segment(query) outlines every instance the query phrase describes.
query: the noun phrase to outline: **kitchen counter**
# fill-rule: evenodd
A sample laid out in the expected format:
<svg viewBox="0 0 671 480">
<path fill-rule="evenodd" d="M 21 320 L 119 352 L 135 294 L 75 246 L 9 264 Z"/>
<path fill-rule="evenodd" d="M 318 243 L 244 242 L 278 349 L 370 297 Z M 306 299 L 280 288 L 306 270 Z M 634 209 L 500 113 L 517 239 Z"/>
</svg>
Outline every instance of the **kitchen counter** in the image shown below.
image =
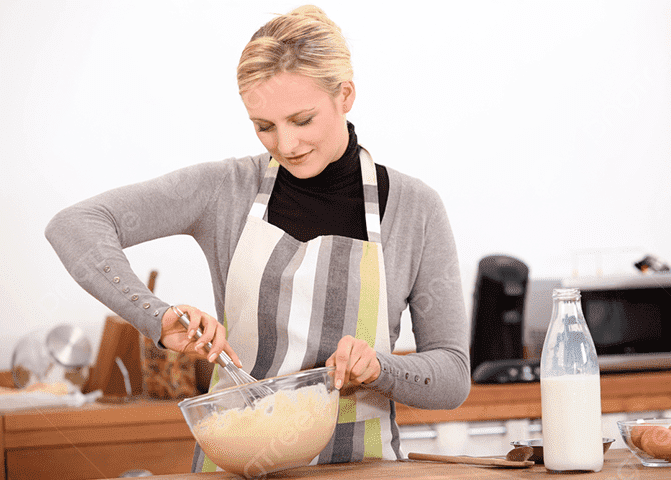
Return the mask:
<svg viewBox="0 0 671 480">
<path fill-rule="evenodd" d="M 96 403 L 77 408 L 28 409 L 0 415 L 0 454 L 4 464 L 0 471 L 0 480 L 67 478 L 75 479 L 108 478 L 118 477 L 122 472 L 135 468 L 143 468 L 158 474 L 189 472 L 195 442 L 175 401 L 163 401 L 136 399 L 126 403 L 112 404 Z M 422 410 L 397 404 L 397 420 L 400 425 L 534 418 L 541 417 L 540 384 L 473 385 L 470 395 L 463 405 L 454 410 Z M 601 379 L 603 413 L 636 412 L 671 410 L 671 371 L 629 374 L 603 375 Z M 665 470 L 671 477 L 671 469 Z"/>
<path fill-rule="evenodd" d="M 266 475 L 266 479 L 295 479 L 316 478 L 324 480 L 399 479 L 470 479 L 486 480 L 509 479 L 531 479 L 538 480 L 563 478 L 569 476 L 587 480 L 599 480 L 629 478 L 640 480 L 660 480 L 669 478 L 671 468 L 657 468 L 645 467 L 627 450 L 611 450 L 605 454 L 604 467 L 601 472 L 578 473 L 574 475 L 561 475 L 550 473 L 541 465 L 519 469 L 414 461 L 372 461 L 353 463 L 302 467 Z M 241 477 L 223 472 L 207 473 L 164 475 L 149 477 L 158 480 L 207 480 L 240 479 Z"/>
</svg>

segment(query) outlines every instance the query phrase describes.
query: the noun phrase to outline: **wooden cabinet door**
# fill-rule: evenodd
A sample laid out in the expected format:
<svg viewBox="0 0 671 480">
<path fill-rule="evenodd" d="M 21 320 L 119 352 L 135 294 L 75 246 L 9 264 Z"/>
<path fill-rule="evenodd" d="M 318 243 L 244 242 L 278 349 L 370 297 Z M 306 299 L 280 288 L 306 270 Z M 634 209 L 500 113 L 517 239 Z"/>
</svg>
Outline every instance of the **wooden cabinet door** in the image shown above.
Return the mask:
<svg viewBox="0 0 671 480">
<path fill-rule="evenodd" d="M 66 480 L 80 480 L 104 478 L 116 478 L 128 470 L 139 469 L 147 470 L 156 475 L 166 474 L 189 473 L 195 444 L 194 440 L 171 440 L 158 442 L 142 442 L 123 444 L 86 445 L 50 448 L 11 450 L 6 452 L 7 480 L 61 479 Z"/>
</svg>

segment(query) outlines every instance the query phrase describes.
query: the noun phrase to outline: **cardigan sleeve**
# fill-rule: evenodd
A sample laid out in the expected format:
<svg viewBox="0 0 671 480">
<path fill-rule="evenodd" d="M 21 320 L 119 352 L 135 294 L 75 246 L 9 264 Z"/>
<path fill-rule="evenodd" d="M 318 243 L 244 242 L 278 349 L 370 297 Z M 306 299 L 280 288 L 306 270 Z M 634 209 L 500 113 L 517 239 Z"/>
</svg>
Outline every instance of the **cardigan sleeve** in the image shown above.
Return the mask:
<svg viewBox="0 0 671 480">
<path fill-rule="evenodd" d="M 420 182 L 414 181 L 419 193 L 401 197 L 394 222 L 400 224 L 389 250 L 394 271 L 386 277 L 399 278 L 407 287 L 407 295 L 416 347 L 416 353 L 401 355 L 378 353 L 382 371 L 378 379 L 366 386 L 387 397 L 413 407 L 429 409 L 452 409 L 458 407 L 467 397 L 470 391 L 469 328 L 465 310 L 456 246 L 445 209 L 439 194 Z M 398 288 L 392 288 L 389 293 L 399 295 Z"/>
<path fill-rule="evenodd" d="M 69 273 L 86 291 L 130 323 L 144 335 L 158 343 L 161 333 L 161 318 L 169 305 L 151 292 L 133 271 L 122 249 L 153 239 L 180 234 L 193 235 L 201 213 L 226 176 L 221 169 L 223 162 L 213 162 L 188 167 L 149 181 L 115 189 L 80 202 L 57 213 L 46 226 L 45 235 Z"/>
</svg>

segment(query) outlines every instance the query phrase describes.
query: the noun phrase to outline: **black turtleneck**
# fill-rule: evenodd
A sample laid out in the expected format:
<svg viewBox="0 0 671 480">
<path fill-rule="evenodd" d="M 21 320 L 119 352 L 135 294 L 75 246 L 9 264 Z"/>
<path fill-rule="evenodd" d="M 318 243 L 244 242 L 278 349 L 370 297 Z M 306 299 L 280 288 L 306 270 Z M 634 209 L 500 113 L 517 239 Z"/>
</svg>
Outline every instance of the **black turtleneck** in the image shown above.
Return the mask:
<svg viewBox="0 0 671 480">
<path fill-rule="evenodd" d="M 367 240 L 363 194 L 363 186 L 359 156 L 361 148 L 358 144 L 357 137 L 352 124 L 348 122 L 349 140 L 346 151 L 340 159 L 330 164 L 317 176 L 305 179 L 296 178 L 283 167 L 280 167 L 268 207 L 268 221 L 297 239 L 304 242 L 323 235 L 336 235 L 363 240 Z M 388 196 L 389 180 L 386 168 L 376 164 L 380 217 L 383 218 Z"/>
</svg>

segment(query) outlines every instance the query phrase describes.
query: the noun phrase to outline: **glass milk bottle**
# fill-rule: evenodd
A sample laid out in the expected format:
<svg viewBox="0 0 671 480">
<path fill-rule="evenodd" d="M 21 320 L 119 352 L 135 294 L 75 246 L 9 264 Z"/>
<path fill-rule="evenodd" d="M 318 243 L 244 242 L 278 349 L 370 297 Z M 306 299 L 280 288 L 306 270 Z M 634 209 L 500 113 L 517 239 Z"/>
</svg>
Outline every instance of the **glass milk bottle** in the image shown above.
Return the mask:
<svg viewBox="0 0 671 480">
<path fill-rule="evenodd" d="M 603 466 L 603 454 L 601 412 L 600 375 L 596 351 L 581 308 L 579 289 L 566 288 L 553 290 L 553 312 L 544 343 L 541 358 L 541 391 L 544 464 L 549 471 L 600 471 Z"/>
</svg>

